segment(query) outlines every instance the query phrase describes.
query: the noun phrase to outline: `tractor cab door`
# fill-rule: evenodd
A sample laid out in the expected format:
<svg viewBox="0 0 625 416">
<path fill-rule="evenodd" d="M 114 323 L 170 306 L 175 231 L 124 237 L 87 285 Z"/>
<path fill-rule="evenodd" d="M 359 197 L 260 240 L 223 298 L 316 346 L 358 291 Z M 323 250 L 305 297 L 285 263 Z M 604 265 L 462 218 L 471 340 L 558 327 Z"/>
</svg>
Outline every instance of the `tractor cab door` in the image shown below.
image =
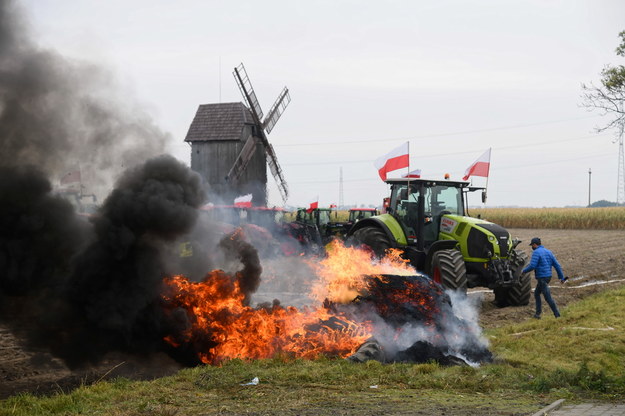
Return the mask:
<svg viewBox="0 0 625 416">
<path fill-rule="evenodd" d="M 439 236 L 441 220 L 445 214 L 464 215 L 464 211 L 462 193 L 462 189 L 453 186 L 441 185 L 437 185 L 424 188 L 425 193 L 424 222 L 425 229 L 424 234 L 425 244 L 429 245 L 435 241 L 439 240 Z"/>
<path fill-rule="evenodd" d="M 419 219 L 423 215 L 419 215 L 419 201 L 421 197 L 421 187 L 411 185 L 409 188 L 407 184 L 396 184 L 391 191 L 391 199 L 388 210 L 397 220 L 404 230 L 408 244 L 415 244 L 419 240 L 420 230 L 422 226 Z"/>
</svg>

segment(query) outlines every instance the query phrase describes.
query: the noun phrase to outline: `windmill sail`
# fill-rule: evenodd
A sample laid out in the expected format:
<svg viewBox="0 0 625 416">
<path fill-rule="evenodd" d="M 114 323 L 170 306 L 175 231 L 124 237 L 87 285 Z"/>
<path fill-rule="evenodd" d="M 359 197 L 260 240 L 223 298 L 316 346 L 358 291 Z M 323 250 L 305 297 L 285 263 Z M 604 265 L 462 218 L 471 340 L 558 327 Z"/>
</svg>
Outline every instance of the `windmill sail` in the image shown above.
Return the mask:
<svg viewBox="0 0 625 416">
<path fill-rule="evenodd" d="M 263 115 L 263 113 L 257 98 L 245 69 L 242 63 L 234 69 L 234 73 L 235 79 L 240 90 L 242 94 L 246 99 L 247 103 L 251 110 L 257 124 L 260 126 Z"/>
<path fill-rule="evenodd" d="M 247 166 L 252 158 L 255 150 L 257 141 L 255 137 L 251 135 L 249 135 L 243 147 L 228 174 L 226 178 L 227 181 L 235 180 L 238 181 Z"/>
<path fill-rule="evenodd" d="M 269 134 L 273 128 L 282 114 L 284 110 L 290 102 L 290 97 L 288 89 L 285 87 L 276 101 L 270 110 L 267 116 L 263 122 L 263 126 Z"/>
<path fill-rule="evenodd" d="M 275 179 L 282 198 L 285 203 L 289 193 L 287 184 L 283 176 L 282 170 L 278 163 L 275 153 L 270 143 L 265 148 L 267 156 L 268 157 L 267 162 L 274 178 Z"/>
</svg>

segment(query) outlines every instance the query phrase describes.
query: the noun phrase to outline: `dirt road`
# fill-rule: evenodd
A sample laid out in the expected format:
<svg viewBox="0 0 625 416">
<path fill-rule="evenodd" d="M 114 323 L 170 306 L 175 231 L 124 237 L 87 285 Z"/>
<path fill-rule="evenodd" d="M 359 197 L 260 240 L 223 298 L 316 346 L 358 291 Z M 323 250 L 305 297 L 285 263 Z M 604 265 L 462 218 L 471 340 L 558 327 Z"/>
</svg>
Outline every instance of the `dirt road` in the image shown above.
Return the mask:
<svg viewBox="0 0 625 416">
<path fill-rule="evenodd" d="M 567 313 L 565 305 L 594 293 L 625 284 L 625 257 L 622 252 L 625 245 L 625 235 L 624 231 L 538 230 L 512 229 L 510 234 L 524 241 L 519 247 L 531 255 L 531 250 L 528 245 L 531 237 L 538 236 L 542 238 L 544 245 L 555 253 L 562 265 L 566 275 L 570 276 L 570 280 L 564 287 L 557 282 L 552 283 L 552 292 L 563 314 Z M 56 391 L 67 391 L 82 384 L 93 382 L 103 378 L 120 375 L 130 378 L 152 378 L 174 373 L 180 368 L 167 357 L 153 357 L 149 363 L 131 357 L 111 356 L 107 361 L 97 368 L 79 372 L 72 372 L 60 361 L 54 358 L 44 351 L 28 351 L 21 348 L 15 337 L 4 327 L 0 326 L 0 399 L 21 392 L 50 393 Z M 488 291 L 483 290 L 471 296 L 481 297 L 481 308 L 480 319 L 482 326 L 486 328 L 498 327 L 509 323 L 530 319 L 533 313 L 533 297 L 528 306 L 498 309 L 493 304 L 494 296 Z"/>
</svg>

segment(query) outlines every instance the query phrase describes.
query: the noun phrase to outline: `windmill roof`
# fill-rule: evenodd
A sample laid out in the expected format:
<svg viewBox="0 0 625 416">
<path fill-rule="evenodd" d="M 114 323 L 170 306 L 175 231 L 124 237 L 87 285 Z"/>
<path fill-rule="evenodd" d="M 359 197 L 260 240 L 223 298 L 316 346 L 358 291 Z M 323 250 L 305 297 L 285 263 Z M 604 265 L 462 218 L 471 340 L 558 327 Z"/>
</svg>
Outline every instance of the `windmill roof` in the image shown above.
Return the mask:
<svg viewBox="0 0 625 416">
<path fill-rule="evenodd" d="M 243 128 L 245 124 L 254 124 L 253 118 L 248 108 L 241 102 L 234 103 L 225 103 L 207 104 L 199 105 L 198 109 L 189 129 L 185 139 L 186 142 L 227 140 L 240 140 Z"/>
</svg>

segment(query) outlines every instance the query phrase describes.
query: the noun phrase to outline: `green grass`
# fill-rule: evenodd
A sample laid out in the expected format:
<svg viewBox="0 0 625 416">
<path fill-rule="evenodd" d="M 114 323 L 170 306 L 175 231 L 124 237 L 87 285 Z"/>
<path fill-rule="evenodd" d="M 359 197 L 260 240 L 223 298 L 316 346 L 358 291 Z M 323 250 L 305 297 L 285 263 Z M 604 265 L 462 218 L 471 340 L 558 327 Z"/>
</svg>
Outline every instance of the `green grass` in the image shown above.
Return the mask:
<svg viewBox="0 0 625 416">
<path fill-rule="evenodd" d="M 312 361 L 290 359 L 286 357 L 248 362 L 232 360 L 219 367 L 206 366 L 183 370 L 175 375 L 148 382 L 140 382 L 118 379 L 81 387 L 71 392 L 44 397 L 19 395 L 0 402 L 0 415 L 206 415 L 229 414 L 277 415 L 410 414 L 420 414 L 505 415 L 530 414 L 561 397 L 572 401 L 587 400 L 623 400 L 625 396 L 625 336 L 621 319 L 625 314 L 625 287 L 598 294 L 564 308 L 562 317 L 528 321 L 486 331 L 496 362 L 478 367 L 442 367 L 434 363 L 416 365 L 410 364 L 383 365 L 377 362 L 355 364 L 342 360 L 322 358 Z M 256 386 L 241 386 L 257 376 L 261 382 Z"/>
</svg>

